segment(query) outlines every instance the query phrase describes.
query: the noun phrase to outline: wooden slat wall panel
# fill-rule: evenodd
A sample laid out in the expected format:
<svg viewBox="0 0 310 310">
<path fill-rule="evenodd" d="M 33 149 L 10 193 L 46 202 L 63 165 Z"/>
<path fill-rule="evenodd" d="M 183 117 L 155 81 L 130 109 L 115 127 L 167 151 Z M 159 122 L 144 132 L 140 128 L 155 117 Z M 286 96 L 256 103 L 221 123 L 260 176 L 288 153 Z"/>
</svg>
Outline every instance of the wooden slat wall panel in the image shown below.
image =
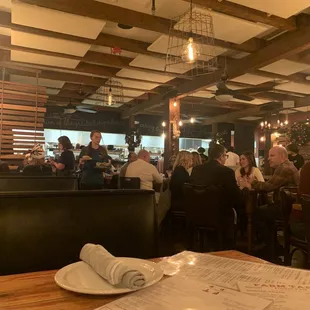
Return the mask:
<svg viewBox="0 0 310 310">
<path fill-rule="evenodd" d="M 0 158 L 5 160 L 12 159 L 22 159 L 24 155 L 20 155 L 32 148 L 35 143 L 39 143 L 44 145 L 45 140 L 43 128 L 44 120 L 44 115 L 46 111 L 45 105 L 47 100 L 46 91 L 45 87 L 39 87 L 36 90 L 36 86 L 9 82 L 5 81 L 6 82 L 0 82 L 0 119 L 1 125 L 0 130 L 1 137 Z"/>
</svg>

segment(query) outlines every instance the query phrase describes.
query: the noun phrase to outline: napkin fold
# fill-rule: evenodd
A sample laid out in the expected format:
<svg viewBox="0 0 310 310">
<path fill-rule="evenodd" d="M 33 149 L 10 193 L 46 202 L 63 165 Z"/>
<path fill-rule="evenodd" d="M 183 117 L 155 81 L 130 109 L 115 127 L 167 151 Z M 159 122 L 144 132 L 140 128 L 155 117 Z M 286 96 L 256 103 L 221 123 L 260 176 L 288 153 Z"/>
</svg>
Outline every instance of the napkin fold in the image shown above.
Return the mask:
<svg viewBox="0 0 310 310">
<path fill-rule="evenodd" d="M 108 252 L 103 246 L 88 243 L 84 245 L 80 253 L 80 259 L 92 267 L 96 273 L 113 285 L 121 284 L 125 287 L 132 289 L 138 289 L 144 286 L 146 281 L 144 275 L 139 271 L 131 268 Z"/>
</svg>

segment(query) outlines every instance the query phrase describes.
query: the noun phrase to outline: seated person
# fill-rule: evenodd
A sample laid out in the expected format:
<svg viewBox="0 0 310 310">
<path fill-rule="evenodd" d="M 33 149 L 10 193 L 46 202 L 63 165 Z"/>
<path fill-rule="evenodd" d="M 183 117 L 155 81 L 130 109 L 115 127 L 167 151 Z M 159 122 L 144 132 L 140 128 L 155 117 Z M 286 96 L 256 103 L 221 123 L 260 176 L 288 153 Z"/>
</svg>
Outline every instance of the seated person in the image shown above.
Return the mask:
<svg viewBox="0 0 310 310">
<path fill-rule="evenodd" d="M 257 226 L 257 231 L 266 245 L 270 247 L 271 238 L 275 221 L 282 218 L 282 214 L 280 202 L 280 188 L 284 186 L 298 186 L 299 182 L 299 173 L 293 163 L 288 160 L 288 152 L 284 147 L 276 146 L 269 150 L 269 155 L 268 160 L 271 168 L 275 169 L 273 176 L 268 181 L 264 182 L 254 180 L 250 180 L 248 184 L 245 184 L 246 187 L 251 188 L 257 191 L 266 192 L 273 192 L 274 203 L 272 204 L 260 206 L 256 210 L 254 214 L 255 225 Z"/>
<path fill-rule="evenodd" d="M 174 168 L 172 173 L 170 182 L 171 200 L 171 209 L 184 209 L 183 202 L 184 202 L 183 185 L 186 183 L 190 183 L 189 169 L 191 169 L 193 162 L 193 157 L 191 153 L 187 151 L 180 151 L 176 158 L 176 160 L 174 164 Z"/>
<path fill-rule="evenodd" d="M 235 172 L 236 181 L 241 189 L 244 187 L 243 184 L 245 182 L 249 179 L 253 180 L 257 180 L 263 182 L 264 182 L 264 178 L 260 170 L 257 168 L 254 155 L 252 152 L 245 152 L 241 154 L 240 159 L 240 167 Z"/>
<path fill-rule="evenodd" d="M 35 176 L 52 175 L 52 168 L 51 166 L 46 164 L 44 158 L 45 160 L 45 153 L 41 145 L 37 144 L 36 144 L 31 151 L 31 152 L 26 155 L 26 158 L 28 162 L 25 166 L 22 172 L 24 174 L 22 175 Z"/>
<path fill-rule="evenodd" d="M 149 152 L 145 150 L 141 150 L 138 154 L 138 159 L 130 164 L 127 168 L 126 174 L 125 177 L 135 177 L 140 178 L 140 189 L 152 190 L 153 188 L 153 182 L 157 183 L 161 183 L 163 182 L 163 178 L 159 173 L 156 167 L 151 164 L 150 163 L 150 156 Z"/>
<path fill-rule="evenodd" d="M 118 176 L 122 177 L 125 177 L 127 169 L 130 163 L 131 163 L 137 160 L 137 154 L 133 152 L 130 152 L 128 156 L 128 160 L 127 163 L 126 163 L 122 166 L 120 170 L 120 175 Z"/>
<path fill-rule="evenodd" d="M 235 218 L 233 208 L 235 207 L 238 209 L 242 202 L 242 197 L 241 192 L 237 184 L 233 170 L 225 166 L 227 156 L 225 147 L 219 144 L 213 144 L 209 151 L 209 162 L 204 165 L 198 166 L 193 169 L 190 179 L 192 184 L 199 185 L 209 186 L 213 185 L 221 187 L 223 195 L 222 195 L 220 204 L 223 209 L 223 222 L 226 227 L 226 237 L 233 236 L 233 226 Z"/>
</svg>

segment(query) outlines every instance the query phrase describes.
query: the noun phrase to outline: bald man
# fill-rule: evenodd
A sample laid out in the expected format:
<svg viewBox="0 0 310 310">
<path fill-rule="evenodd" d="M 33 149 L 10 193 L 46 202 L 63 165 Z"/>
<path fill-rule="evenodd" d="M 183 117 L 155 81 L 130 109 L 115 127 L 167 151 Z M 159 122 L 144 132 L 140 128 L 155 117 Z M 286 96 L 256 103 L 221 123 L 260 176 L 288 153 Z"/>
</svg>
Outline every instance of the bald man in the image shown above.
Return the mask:
<svg viewBox="0 0 310 310">
<path fill-rule="evenodd" d="M 275 233 L 275 220 L 281 220 L 283 216 L 282 214 L 280 202 L 280 188 L 284 186 L 298 186 L 299 182 L 299 173 L 293 163 L 288 160 L 288 152 L 284 147 L 276 146 L 269 150 L 269 155 L 268 160 L 271 168 L 275 169 L 274 173 L 270 179 L 266 182 L 260 182 L 256 180 L 252 181 L 251 187 L 256 190 L 262 192 L 274 192 L 274 202 L 271 204 L 260 206 L 255 210 L 253 218 L 254 218 L 254 224 L 259 235 L 267 247 L 264 258 L 268 260 L 273 260 L 273 245 L 272 241 L 276 240 Z M 275 248 L 280 250 L 280 246 L 276 242 Z"/>
<path fill-rule="evenodd" d="M 251 186 L 254 189 L 258 191 L 269 192 L 274 191 L 274 201 L 280 201 L 279 193 L 279 189 L 284 186 L 298 186 L 299 182 L 299 174 L 293 163 L 288 160 L 288 154 L 287 150 L 283 147 L 279 146 L 275 146 L 269 150 L 269 155 L 268 160 L 271 168 L 275 169 L 273 176 L 266 182 L 260 182 L 256 180 L 252 181 Z"/>
<path fill-rule="evenodd" d="M 145 150 L 141 150 L 138 154 L 138 159 L 130 164 L 127 169 L 126 173 L 126 177 L 136 177 L 140 178 L 140 189 L 152 190 L 153 188 L 153 182 L 159 183 L 163 183 L 163 178 L 159 173 L 155 166 L 153 166 L 150 162 L 150 153 Z"/>
</svg>

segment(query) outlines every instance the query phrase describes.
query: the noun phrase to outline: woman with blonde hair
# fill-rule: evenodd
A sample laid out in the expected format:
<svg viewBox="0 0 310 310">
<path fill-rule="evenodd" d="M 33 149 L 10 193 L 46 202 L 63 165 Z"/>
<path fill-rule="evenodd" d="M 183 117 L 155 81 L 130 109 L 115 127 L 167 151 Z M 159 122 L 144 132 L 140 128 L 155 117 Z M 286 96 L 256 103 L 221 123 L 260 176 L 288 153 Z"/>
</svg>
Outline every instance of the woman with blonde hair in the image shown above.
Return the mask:
<svg viewBox="0 0 310 310">
<path fill-rule="evenodd" d="M 187 151 L 181 151 L 177 156 L 176 160 L 174 164 L 173 170 L 170 183 L 171 197 L 171 208 L 175 210 L 177 209 L 180 210 L 184 209 L 183 203 L 184 201 L 183 189 L 183 185 L 190 182 L 190 176 L 188 171 L 192 168 L 193 162 L 193 157 L 191 153 Z"/>
</svg>

